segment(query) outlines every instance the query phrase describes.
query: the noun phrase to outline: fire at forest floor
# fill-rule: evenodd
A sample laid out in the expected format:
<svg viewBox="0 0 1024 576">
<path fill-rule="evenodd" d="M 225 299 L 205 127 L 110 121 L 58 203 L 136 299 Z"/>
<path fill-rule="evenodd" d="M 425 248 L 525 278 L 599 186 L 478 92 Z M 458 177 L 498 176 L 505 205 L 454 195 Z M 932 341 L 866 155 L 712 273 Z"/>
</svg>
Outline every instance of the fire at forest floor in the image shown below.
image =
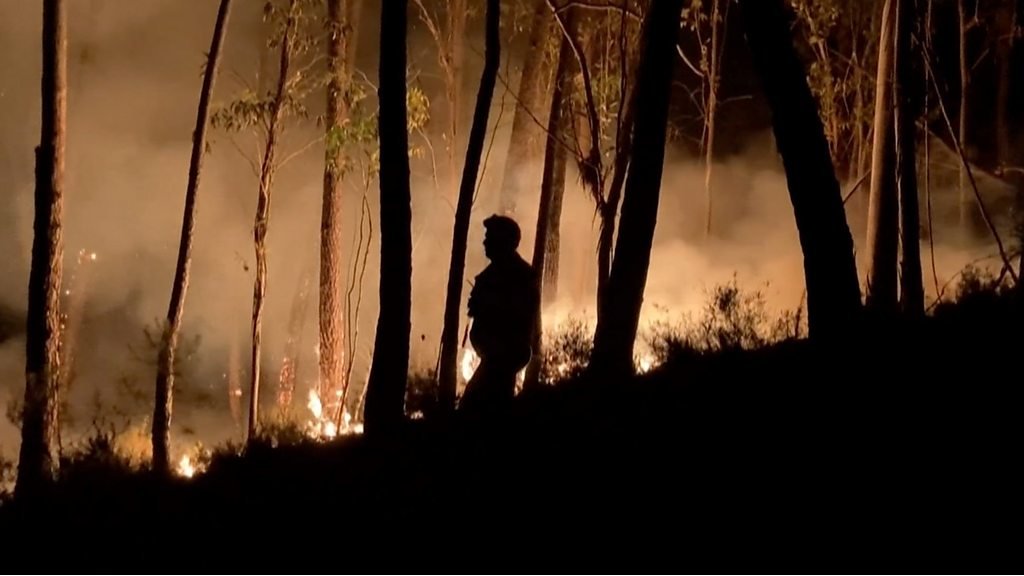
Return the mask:
<svg viewBox="0 0 1024 576">
<path fill-rule="evenodd" d="M 4 548 L 29 554 L 33 537 L 63 551 L 70 567 L 130 565 L 145 558 L 161 572 L 224 557 L 234 566 L 272 559 L 342 571 L 364 565 L 376 571 L 463 567 L 488 571 L 611 569 L 610 561 L 628 562 L 628 570 L 688 570 L 705 563 L 717 571 L 817 570 L 860 571 L 984 570 L 1012 557 L 1019 547 L 1008 521 L 1020 517 L 1021 389 L 1017 363 L 1023 341 L 1020 297 L 1011 290 L 966 290 L 956 305 L 939 305 L 926 320 L 866 326 L 842 345 L 825 347 L 795 339 L 750 350 L 735 348 L 708 352 L 680 346 L 668 352 L 663 365 L 626 383 L 581 377 L 519 397 L 510 414 L 490 422 L 426 419 L 410 421 L 402 432 L 386 439 L 353 434 L 325 443 L 300 434 L 293 443 L 258 442 L 246 451 L 219 450 L 204 473 L 164 482 L 98 453 L 69 463 L 45 504 L 28 510 L 10 502 L 0 508 Z"/>
</svg>

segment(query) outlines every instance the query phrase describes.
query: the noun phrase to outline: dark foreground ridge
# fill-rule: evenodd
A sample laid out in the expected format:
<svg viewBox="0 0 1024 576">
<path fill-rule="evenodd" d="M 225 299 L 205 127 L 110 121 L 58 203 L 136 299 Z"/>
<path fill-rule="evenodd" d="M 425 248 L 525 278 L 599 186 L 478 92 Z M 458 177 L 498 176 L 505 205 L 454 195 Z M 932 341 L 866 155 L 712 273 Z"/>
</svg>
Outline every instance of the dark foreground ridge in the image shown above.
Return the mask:
<svg viewBox="0 0 1024 576">
<path fill-rule="evenodd" d="M 394 438 L 351 437 L 330 444 L 256 445 L 243 455 L 222 455 L 199 478 L 166 482 L 96 459 L 67 469 L 44 506 L 29 509 L 7 504 L 0 509 L 7 558 L 37 559 L 31 541 L 45 541 L 55 551 L 51 561 L 77 567 L 132 568 L 143 558 L 156 570 L 222 566 L 321 565 L 330 570 L 440 570 L 455 566 L 492 571 L 795 571 L 840 572 L 999 571 L 1004 562 L 1018 562 L 1021 491 L 1021 310 L 1014 296 L 981 295 L 915 325 L 894 325 L 877 336 L 826 350 L 801 340 L 755 351 L 701 355 L 678 352 L 660 370 L 631 382 L 577 381 L 518 398 L 509 417 L 487 423 L 415 421 Z"/>
</svg>

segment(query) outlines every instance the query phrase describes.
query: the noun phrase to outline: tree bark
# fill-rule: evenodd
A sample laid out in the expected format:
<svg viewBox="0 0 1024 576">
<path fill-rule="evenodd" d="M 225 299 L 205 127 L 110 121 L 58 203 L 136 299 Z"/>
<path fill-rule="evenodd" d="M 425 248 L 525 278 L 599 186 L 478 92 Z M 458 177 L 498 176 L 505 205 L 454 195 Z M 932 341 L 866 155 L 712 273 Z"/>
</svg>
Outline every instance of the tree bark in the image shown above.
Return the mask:
<svg viewBox="0 0 1024 576">
<path fill-rule="evenodd" d="M 499 0 L 487 0 L 485 62 L 477 98 L 458 198 L 456 213 L 441 340 L 439 379 L 439 406 L 444 412 L 454 408 L 457 380 L 457 365 L 459 328 L 468 234 L 473 201 L 489 118 L 489 114 L 500 61 L 500 9 Z"/>
<path fill-rule="evenodd" d="M 895 140 L 902 254 L 900 264 L 900 306 L 905 314 L 921 318 L 924 314 L 924 294 L 920 247 L 920 217 L 918 195 L 916 152 L 916 123 L 920 113 L 920 92 L 922 88 L 914 63 L 918 56 L 913 49 L 912 36 L 916 27 L 916 3 L 912 0 L 895 0 L 897 4 L 896 44 L 895 57 L 896 81 L 894 85 L 895 115 Z"/>
<path fill-rule="evenodd" d="M 542 133 L 536 121 L 545 122 L 542 110 L 544 77 L 549 62 L 542 56 L 545 47 L 556 30 L 556 24 L 548 8 L 546 0 L 536 0 L 529 40 L 528 55 L 525 59 L 519 84 L 518 97 L 511 130 L 508 152 L 503 173 L 499 199 L 499 212 L 511 216 L 517 212 L 516 196 L 520 189 L 519 185 L 522 172 L 532 158 L 535 147 L 534 143 L 540 139 Z"/>
<path fill-rule="evenodd" d="M 381 20 L 379 73 L 380 193 L 380 224 L 381 242 L 379 299 L 380 303 L 374 350 L 365 401 L 365 426 L 368 434 L 387 434 L 400 425 L 404 416 L 404 397 L 409 361 L 409 338 L 411 327 L 412 225 L 406 94 L 407 30 L 408 0 L 389 0 L 386 10 L 382 10 Z"/>
<path fill-rule="evenodd" d="M 593 373 L 608 377 L 625 376 L 633 372 L 632 351 L 638 327 L 656 222 L 664 160 L 669 98 L 675 58 L 675 49 L 683 0 L 652 0 L 644 26 L 642 58 L 638 71 L 635 120 L 635 143 L 646 152 L 634 158 L 626 180 L 620 227 L 606 297 L 598 305 L 605 311 L 598 319 L 590 368 Z"/>
<path fill-rule="evenodd" d="M 319 324 L 318 392 L 321 398 L 326 398 L 336 389 L 342 390 L 342 401 L 347 387 L 344 369 L 344 292 L 342 247 L 344 240 L 342 234 L 342 184 L 344 169 L 342 126 L 349 114 L 349 88 L 351 79 L 349 53 L 353 26 L 350 19 L 353 3 L 340 0 L 328 0 L 327 55 L 328 76 L 326 110 L 325 160 L 320 238 L 319 298 L 318 306 Z"/>
<path fill-rule="evenodd" d="M 152 429 L 152 469 L 159 474 L 168 474 L 171 469 L 169 446 L 173 401 L 175 359 L 189 281 L 192 249 L 197 211 L 197 199 L 206 145 L 206 138 L 210 115 L 210 106 L 220 64 L 223 43 L 233 0 L 221 0 L 218 12 L 207 59 L 197 112 L 186 193 L 176 269 L 158 361 Z"/>
<path fill-rule="evenodd" d="M 561 213 L 561 202 L 564 191 L 567 154 L 560 137 L 565 133 L 567 98 L 572 88 L 572 50 L 567 40 L 562 38 L 555 80 L 549 108 L 544 162 L 532 259 L 532 265 L 535 271 L 544 271 L 536 276 L 538 284 L 535 288 L 541 305 L 537 307 L 532 338 L 533 353 L 524 381 L 524 389 L 532 388 L 539 384 L 543 353 L 543 331 L 542 310 L 544 304 L 550 302 L 547 285 L 549 266 L 548 258 L 552 256 L 550 243 L 553 229 L 557 233 L 555 209 L 557 204 L 559 218 Z M 557 260 L 555 264 L 554 282 L 557 282 Z M 554 261 L 558 258 L 557 251 L 553 255 Z"/>
<path fill-rule="evenodd" d="M 773 128 L 777 147 L 782 158 L 804 258 L 804 270 L 807 289 L 808 322 L 811 337 L 820 340 L 837 339 L 848 333 L 861 308 L 860 295 L 852 240 L 843 207 L 841 193 L 821 119 L 807 80 L 806 72 L 796 54 L 790 33 L 791 16 L 787 11 L 783 0 L 741 0 L 744 27 L 756 70 L 772 112 Z"/>
<path fill-rule="evenodd" d="M 15 494 L 21 500 L 34 500 L 53 477 L 56 466 L 56 442 L 58 435 L 57 395 L 60 373 L 60 291 L 62 272 L 63 244 L 62 233 L 66 127 L 67 69 L 67 13 L 65 0 L 43 0 L 41 107 L 41 139 L 36 155 L 35 211 L 28 305 L 26 344 L 26 383 L 23 418 L 21 424 L 22 437 Z"/>
<path fill-rule="evenodd" d="M 884 314 L 895 312 L 897 305 L 897 262 L 899 219 L 899 204 L 896 187 L 896 168 L 895 159 L 892 86 L 894 75 L 894 42 L 896 18 L 896 0 L 886 0 L 883 7 L 882 24 L 876 80 L 876 100 L 875 107 L 871 181 L 867 238 L 867 258 L 868 262 L 866 306 L 870 310 Z"/>
<path fill-rule="evenodd" d="M 266 238 L 268 230 L 272 187 L 277 167 L 277 149 L 281 122 L 283 117 L 288 79 L 290 72 L 296 19 L 295 12 L 298 0 L 290 0 L 288 18 L 280 49 L 279 72 L 267 127 L 267 135 L 261 167 L 257 206 L 253 228 L 256 265 L 253 298 L 249 414 L 247 433 L 247 442 L 251 442 L 257 434 L 259 419 L 259 397 L 261 366 L 262 322 L 267 284 L 267 261 Z"/>
</svg>

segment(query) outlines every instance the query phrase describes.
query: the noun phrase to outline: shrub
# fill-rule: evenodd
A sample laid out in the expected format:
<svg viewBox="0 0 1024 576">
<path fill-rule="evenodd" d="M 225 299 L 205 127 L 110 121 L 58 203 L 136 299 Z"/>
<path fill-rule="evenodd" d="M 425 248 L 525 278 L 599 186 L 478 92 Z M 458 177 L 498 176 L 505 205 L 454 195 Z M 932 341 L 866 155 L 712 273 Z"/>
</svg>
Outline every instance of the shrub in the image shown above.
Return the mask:
<svg viewBox="0 0 1024 576">
<path fill-rule="evenodd" d="M 745 291 L 739 287 L 737 280 L 733 278 L 730 282 L 717 285 L 709 291 L 705 303 L 696 316 L 687 315 L 675 322 L 664 320 L 654 323 L 644 336 L 656 359 L 659 363 L 679 354 L 697 355 L 710 353 L 757 349 L 787 339 L 800 337 L 803 332 L 805 323 L 802 305 L 795 310 L 784 312 L 774 319 L 770 316 L 762 290 Z"/>
<path fill-rule="evenodd" d="M 589 362 L 593 344 L 593 329 L 587 321 L 580 317 L 570 317 L 545 335 L 541 371 L 541 381 L 548 384 L 553 384 L 558 382 L 575 378 L 581 375 Z"/>
</svg>

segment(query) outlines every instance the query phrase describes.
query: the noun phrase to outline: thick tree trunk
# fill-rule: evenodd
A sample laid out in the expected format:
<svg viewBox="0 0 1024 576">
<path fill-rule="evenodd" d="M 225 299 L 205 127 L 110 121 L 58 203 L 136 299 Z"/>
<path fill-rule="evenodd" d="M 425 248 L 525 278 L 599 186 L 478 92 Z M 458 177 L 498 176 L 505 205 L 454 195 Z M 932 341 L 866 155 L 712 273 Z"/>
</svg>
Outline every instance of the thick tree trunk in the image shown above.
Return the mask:
<svg viewBox="0 0 1024 576">
<path fill-rule="evenodd" d="M 62 0 L 43 0 L 41 108 L 41 138 L 36 153 L 35 211 L 28 305 L 26 345 L 26 383 L 23 418 L 21 424 L 22 437 L 15 494 L 20 499 L 34 500 L 53 477 L 56 466 L 56 443 L 58 435 L 57 395 L 60 373 L 60 296 L 63 250 L 62 232 L 65 153 L 67 58 L 67 30 L 66 3 Z"/>
<path fill-rule="evenodd" d="M 456 213 L 441 340 L 439 379 L 439 403 L 441 410 L 447 411 L 454 407 L 457 379 L 458 340 L 468 234 L 474 194 L 488 125 L 490 109 L 500 61 L 500 0 L 487 0 L 485 62 L 476 103 L 459 193 Z"/>
<path fill-rule="evenodd" d="M 379 74 L 380 198 L 381 269 L 379 291 L 380 308 L 375 339 L 375 345 L 365 399 L 365 426 L 368 434 L 387 434 L 401 424 L 404 414 L 404 397 L 409 361 L 409 340 L 411 325 L 412 225 L 406 94 L 407 30 L 408 0 L 389 0 L 387 10 L 382 12 L 381 21 Z"/>
<path fill-rule="evenodd" d="M 895 0 L 897 4 L 896 45 L 895 57 L 896 80 L 894 87 L 895 119 L 895 143 L 902 251 L 900 265 L 901 310 L 906 314 L 919 317 L 924 315 L 924 295 L 920 248 L 920 217 L 918 197 L 916 154 L 916 122 L 920 113 L 920 103 L 919 94 L 922 88 L 915 65 L 918 55 L 913 51 L 912 36 L 916 27 L 916 2 L 912 0 Z"/>
<path fill-rule="evenodd" d="M 883 7 L 882 22 L 877 72 L 870 198 L 867 235 L 867 284 L 866 306 L 871 310 L 882 313 L 891 313 L 897 309 L 897 266 L 899 215 L 899 204 L 896 187 L 892 85 L 894 76 L 894 42 L 896 18 L 896 0 L 886 0 Z"/>
<path fill-rule="evenodd" d="M 639 322 L 649 265 L 658 208 L 664 159 L 669 98 L 683 0 L 652 0 L 644 27 L 642 57 L 638 72 L 635 120 L 635 144 L 645 152 L 635 157 L 626 180 L 620 227 L 606 297 L 598 305 L 604 310 L 598 321 L 590 366 L 591 372 L 607 377 L 625 376 L 633 372 L 632 352 Z"/>
<path fill-rule="evenodd" d="M 545 70 L 549 64 L 547 59 L 542 57 L 546 44 L 558 29 L 545 0 L 536 0 L 529 40 L 528 56 L 524 61 L 519 86 L 517 103 L 513 119 L 508 152 L 506 158 L 499 198 L 499 212 L 511 216 L 515 214 L 517 207 L 516 203 L 523 171 L 528 165 L 535 149 L 535 143 L 543 134 L 534 118 L 544 122 L 543 103 Z"/>
<path fill-rule="evenodd" d="M 543 323 L 541 314 L 544 304 L 549 303 L 547 286 L 549 266 L 548 258 L 555 260 L 554 282 L 557 282 L 557 250 L 552 256 L 551 245 L 552 225 L 561 214 L 561 203 L 564 190 L 567 155 L 564 144 L 560 140 L 565 131 L 566 121 L 567 96 L 571 94 L 572 84 L 572 50 L 567 40 L 562 39 L 555 80 L 549 108 L 547 130 L 548 136 L 546 145 L 532 259 L 532 265 L 535 271 L 544 271 L 536 276 L 538 283 L 536 288 L 541 306 L 537 307 L 532 338 L 533 355 L 527 368 L 524 389 L 532 388 L 539 384 L 543 357 Z M 557 203 L 557 218 L 554 212 Z M 557 224 L 554 229 L 557 236 Z"/>
<path fill-rule="evenodd" d="M 233 0 L 221 0 L 211 41 L 197 113 L 186 193 L 176 269 L 158 361 L 152 429 L 152 465 L 155 472 L 165 474 L 170 473 L 170 428 L 172 416 L 175 358 L 189 282 L 192 247 L 197 213 L 197 197 L 206 145 L 206 137 L 210 114 L 210 104 L 218 73 L 225 33 Z"/>
<path fill-rule="evenodd" d="M 290 0 L 289 15 L 280 48 L 279 73 L 270 112 L 267 135 L 261 167 L 257 207 L 254 222 L 254 242 L 256 265 L 253 298 L 249 413 L 247 433 L 247 442 L 251 442 L 257 434 L 259 419 L 259 397 L 261 366 L 262 324 L 267 282 L 267 260 L 266 239 L 268 230 L 273 180 L 277 169 L 277 149 L 281 121 L 283 117 L 288 79 L 290 73 L 294 34 L 296 25 L 295 8 L 298 0 Z"/>
<path fill-rule="evenodd" d="M 741 0 L 744 26 L 756 69 L 771 109 L 776 144 L 782 158 L 804 258 L 804 270 L 807 289 L 808 320 L 811 338 L 834 339 L 848 333 L 859 312 L 861 304 L 852 240 L 843 208 L 841 194 L 817 105 L 807 82 L 806 72 L 796 54 L 790 33 L 791 19 L 783 0 Z"/>
<path fill-rule="evenodd" d="M 325 398 L 335 390 L 342 390 L 342 397 L 347 387 L 344 376 L 344 305 L 342 213 L 343 147 L 341 128 L 348 115 L 350 75 L 349 47 L 352 24 L 349 19 L 352 3 L 341 0 L 328 0 L 327 66 L 328 72 L 326 115 L 325 160 L 320 238 L 319 301 L 319 380 L 317 388 L 321 398 Z"/>
</svg>

